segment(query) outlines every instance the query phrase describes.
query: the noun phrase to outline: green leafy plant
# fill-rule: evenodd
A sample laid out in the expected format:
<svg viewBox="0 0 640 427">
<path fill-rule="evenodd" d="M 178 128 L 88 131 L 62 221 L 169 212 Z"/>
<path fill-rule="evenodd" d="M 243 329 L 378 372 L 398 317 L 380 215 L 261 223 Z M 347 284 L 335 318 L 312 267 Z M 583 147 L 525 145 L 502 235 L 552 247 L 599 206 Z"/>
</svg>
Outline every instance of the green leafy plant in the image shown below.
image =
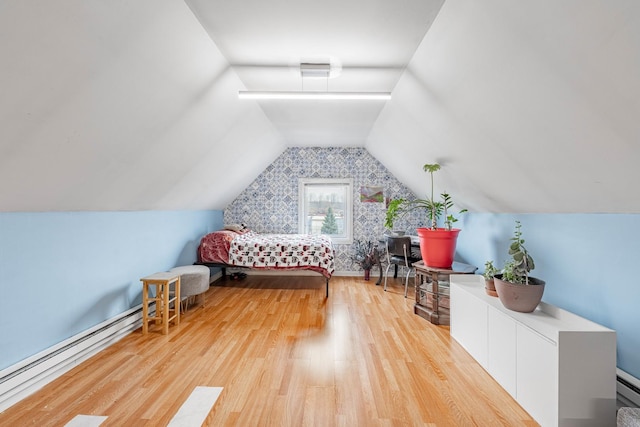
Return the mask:
<svg viewBox="0 0 640 427">
<path fill-rule="evenodd" d="M 442 168 L 436 163 L 434 164 L 425 164 L 422 169 L 430 175 L 431 191 L 430 198 L 422 199 L 409 200 L 401 198 L 392 200 L 389 204 L 386 212 L 385 221 L 385 228 L 392 229 L 395 220 L 415 210 L 425 210 L 430 229 L 436 229 L 439 217 L 444 213 L 445 223 L 445 229 L 451 230 L 454 223 L 459 220 L 448 211 L 453 207 L 453 202 L 451 196 L 444 191 L 441 195 L 442 201 L 438 201 L 434 200 L 434 179 L 433 174 Z M 462 209 L 459 214 L 466 212 L 466 209 Z"/>
<path fill-rule="evenodd" d="M 458 221 L 458 219 L 448 211 L 453 207 L 453 203 L 449 194 L 445 192 L 441 194 L 442 200 L 443 198 L 442 205 L 444 210 L 445 226 L 446 229 L 451 230 L 454 223 Z M 467 212 L 467 209 L 463 209 L 459 211 L 459 215 L 460 214 Z"/>
<path fill-rule="evenodd" d="M 500 271 L 493 265 L 493 261 L 491 260 L 485 262 L 485 269 L 483 275 L 486 281 L 493 279 L 494 275 Z"/>
<path fill-rule="evenodd" d="M 521 222 L 516 220 L 514 235 L 511 239 L 511 243 L 508 252 L 511 258 L 505 265 L 502 272 L 502 279 L 505 281 L 517 284 L 529 284 L 529 272 L 535 268 L 534 260 L 528 252 L 524 245 L 525 241 L 522 237 Z"/>
<path fill-rule="evenodd" d="M 433 174 L 442 168 L 439 164 L 435 163 L 433 164 L 427 164 L 423 165 L 423 171 L 430 173 L 431 191 L 431 195 L 429 199 L 428 198 L 430 213 L 429 217 L 431 224 L 431 228 L 434 229 L 437 227 L 437 220 L 440 215 L 442 210 L 444 206 L 441 202 L 434 202 L 434 181 Z"/>
<path fill-rule="evenodd" d="M 364 270 L 369 270 L 379 263 L 380 257 L 380 252 L 377 245 L 371 241 L 366 241 L 356 240 L 353 246 L 354 252 L 350 258 Z"/>
</svg>

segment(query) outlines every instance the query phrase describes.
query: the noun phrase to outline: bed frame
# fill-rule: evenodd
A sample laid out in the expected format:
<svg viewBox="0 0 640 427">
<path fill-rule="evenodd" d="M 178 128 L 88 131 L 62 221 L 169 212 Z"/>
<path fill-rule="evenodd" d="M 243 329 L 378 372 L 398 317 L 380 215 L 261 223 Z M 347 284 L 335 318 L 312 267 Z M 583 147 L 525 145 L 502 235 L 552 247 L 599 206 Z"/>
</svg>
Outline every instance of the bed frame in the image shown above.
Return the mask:
<svg viewBox="0 0 640 427">
<path fill-rule="evenodd" d="M 241 266 L 237 266 L 229 264 L 220 263 L 204 262 L 195 262 L 194 265 L 203 265 L 209 267 L 213 267 L 220 268 L 222 273 L 222 277 L 225 278 L 226 276 L 226 268 L 234 268 L 251 270 L 251 267 Z M 329 294 L 329 280 L 331 279 L 325 277 L 326 283 L 326 290 L 325 297 L 328 298 Z M 294 269 L 290 269 L 290 271 L 292 270 Z"/>
</svg>

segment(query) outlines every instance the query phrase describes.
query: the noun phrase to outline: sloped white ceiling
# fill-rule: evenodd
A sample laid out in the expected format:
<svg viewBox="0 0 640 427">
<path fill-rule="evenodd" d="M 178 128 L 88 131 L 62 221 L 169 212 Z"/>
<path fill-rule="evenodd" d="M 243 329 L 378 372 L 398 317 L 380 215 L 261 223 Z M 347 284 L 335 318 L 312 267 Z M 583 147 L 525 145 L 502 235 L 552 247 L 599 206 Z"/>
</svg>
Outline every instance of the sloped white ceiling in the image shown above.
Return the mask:
<svg viewBox="0 0 640 427">
<path fill-rule="evenodd" d="M 147 0 L 131 2 L 112 2 L 76 0 L 46 2 L 28 1 L 0 2 L 0 55 L 2 62 L 0 73 L 0 211 L 139 210 L 222 209 L 240 193 L 285 147 L 280 135 L 256 104 L 238 102 L 237 92 L 245 88 L 185 3 L 172 0 Z"/>
<path fill-rule="evenodd" d="M 436 176 L 437 191 L 448 190 L 461 207 L 484 212 L 640 212 L 640 198 L 635 187 L 640 177 L 640 3 L 635 0 L 565 0 L 561 2 L 444 0 L 397 2 L 384 0 L 348 2 L 242 2 L 154 0 L 119 2 L 68 0 L 62 2 L 0 1 L 0 211 L 20 211 L 222 209 L 288 146 L 314 145 L 363 146 L 420 196 L 426 193 L 429 181 L 421 165 L 438 160 L 444 167 Z M 292 70 L 302 57 L 311 61 L 334 57 L 343 66 L 341 78 L 329 80 L 331 90 L 392 90 L 393 99 L 385 103 L 308 105 L 247 102 L 236 99 L 239 89 L 296 89 L 298 78 Z"/>
<path fill-rule="evenodd" d="M 382 112 L 367 142 L 366 148 L 419 195 L 427 195 L 429 181 L 422 169 L 424 163 L 441 162 L 444 168 L 436 174 L 436 192 L 446 191 L 453 195 L 459 206 L 482 212 L 640 212 L 640 199 L 637 187 L 640 176 L 640 2 L 632 0 L 597 1 L 565 0 L 561 2 L 447 0 Z"/>
</svg>

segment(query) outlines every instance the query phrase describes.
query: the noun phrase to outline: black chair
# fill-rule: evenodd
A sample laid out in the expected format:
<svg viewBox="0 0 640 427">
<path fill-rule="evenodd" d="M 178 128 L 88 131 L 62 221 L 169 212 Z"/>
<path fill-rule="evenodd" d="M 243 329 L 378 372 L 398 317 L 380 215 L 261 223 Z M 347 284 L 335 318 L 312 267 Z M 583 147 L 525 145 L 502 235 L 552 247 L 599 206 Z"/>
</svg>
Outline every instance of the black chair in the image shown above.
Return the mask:
<svg viewBox="0 0 640 427">
<path fill-rule="evenodd" d="M 411 250 L 411 237 L 407 236 L 386 236 L 386 256 L 388 265 L 385 274 L 385 281 L 384 290 L 387 291 L 387 278 L 389 269 L 392 265 L 405 267 L 408 270 L 405 278 L 405 298 L 407 297 L 409 276 L 415 262 L 420 261 L 420 258 L 414 257 Z"/>
</svg>

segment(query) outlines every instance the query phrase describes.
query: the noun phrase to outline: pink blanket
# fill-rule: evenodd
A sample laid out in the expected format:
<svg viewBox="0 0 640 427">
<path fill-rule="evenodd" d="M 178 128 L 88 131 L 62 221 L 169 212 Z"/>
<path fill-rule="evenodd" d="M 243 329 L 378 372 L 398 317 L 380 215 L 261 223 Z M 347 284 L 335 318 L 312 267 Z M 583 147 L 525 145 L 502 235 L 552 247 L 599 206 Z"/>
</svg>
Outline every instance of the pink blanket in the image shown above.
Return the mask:
<svg viewBox="0 0 640 427">
<path fill-rule="evenodd" d="M 238 235 L 238 232 L 227 230 L 221 230 L 207 234 L 207 235 L 202 238 L 198 251 L 199 261 L 207 263 L 216 263 L 229 264 L 229 250 L 231 241 Z"/>
</svg>

